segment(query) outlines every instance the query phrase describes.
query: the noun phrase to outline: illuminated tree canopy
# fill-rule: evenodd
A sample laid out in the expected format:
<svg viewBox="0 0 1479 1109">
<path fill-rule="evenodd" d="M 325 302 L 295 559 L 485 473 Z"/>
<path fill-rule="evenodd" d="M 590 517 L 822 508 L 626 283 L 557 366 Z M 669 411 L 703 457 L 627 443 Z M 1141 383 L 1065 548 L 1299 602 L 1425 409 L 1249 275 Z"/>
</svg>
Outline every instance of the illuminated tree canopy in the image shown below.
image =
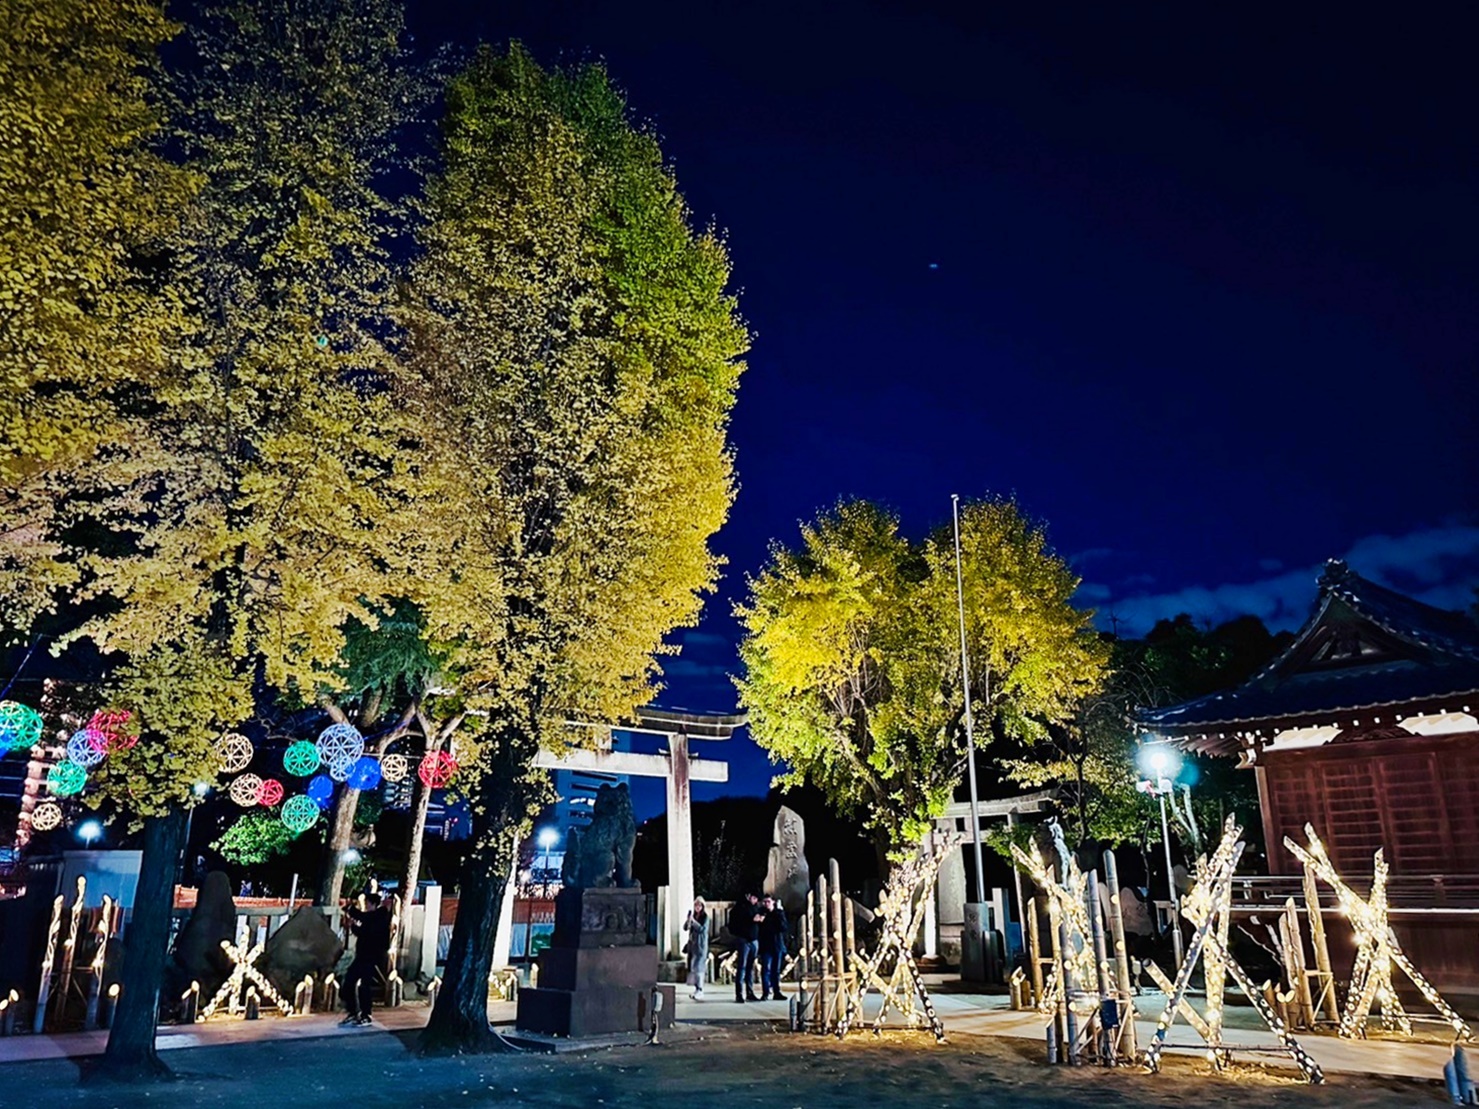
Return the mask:
<svg viewBox="0 0 1479 1109">
<path fill-rule="evenodd" d="M 542 745 L 560 745 L 565 717 L 617 720 L 654 695 L 666 634 L 695 620 L 719 566 L 707 543 L 726 516 L 734 492 L 725 429 L 749 337 L 728 292 L 728 253 L 714 232 L 696 232 L 654 137 L 630 123 L 627 105 L 599 66 L 546 73 L 517 45 L 504 54 L 485 50 L 448 86 L 441 173 L 427 185 L 419 260 L 412 267 L 402 317 L 409 339 L 398 396 L 421 423 L 414 476 L 423 508 L 410 577 L 431 638 L 446 649 L 445 680 L 457 693 L 432 710 L 440 721 L 461 721 L 475 707 L 478 727 L 458 738 L 458 785 L 473 805 L 475 832 L 459 912 L 444 983 L 424 1042 L 436 1049 L 487 1048 L 486 987 L 496 909 L 517 835 L 548 796 L 532 761 Z"/>
<path fill-rule="evenodd" d="M 966 767 L 953 537 L 948 527 L 918 544 L 900 535 L 897 519 L 870 502 L 844 503 L 803 528 L 799 548 L 773 547 L 768 565 L 751 580 L 749 600 L 736 608 L 744 629 L 738 685 L 757 742 L 788 768 L 780 784 L 810 783 L 822 789 L 838 808 L 860 817 L 886 845 L 898 851 L 916 842 L 949 803 Z M 1006 500 L 965 505 L 960 520 L 966 620 L 978 745 L 988 743 L 994 731 L 1030 743 L 1042 738 L 1049 723 L 1064 720 L 1102 681 L 1107 652 L 1089 626 L 1089 615 L 1070 604 L 1078 579 L 1048 547 L 1044 533 Z"/>
</svg>

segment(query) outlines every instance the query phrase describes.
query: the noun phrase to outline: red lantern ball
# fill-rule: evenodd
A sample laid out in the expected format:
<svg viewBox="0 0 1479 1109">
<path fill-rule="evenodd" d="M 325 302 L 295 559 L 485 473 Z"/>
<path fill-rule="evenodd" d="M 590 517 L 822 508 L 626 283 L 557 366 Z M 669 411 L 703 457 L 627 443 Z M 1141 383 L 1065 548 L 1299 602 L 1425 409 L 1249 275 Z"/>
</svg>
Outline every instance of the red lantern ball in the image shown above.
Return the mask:
<svg viewBox="0 0 1479 1109">
<path fill-rule="evenodd" d="M 423 784 L 432 789 L 443 788 L 448 784 L 458 769 L 458 762 L 448 752 L 438 751 L 427 754 L 420 762 L 417 773 Z"/>
<path fill-rule="evenodd" d="M 257 790 L 257 803 L 265 807 L 274 806 L 281 802 L 284 796 L 284 788 L 281 782 L 275 779 L 265 779 Z"/>
<path fill-rule="evenodd" d="M 87 726 L 90 736 L 89 743 L 102 753 L 111 753 L 130 749 L 137 744 L 139 736 L 129 725 L 133 714 L 128 710 L 105 710 L 94 712 Z"/>
</svg>

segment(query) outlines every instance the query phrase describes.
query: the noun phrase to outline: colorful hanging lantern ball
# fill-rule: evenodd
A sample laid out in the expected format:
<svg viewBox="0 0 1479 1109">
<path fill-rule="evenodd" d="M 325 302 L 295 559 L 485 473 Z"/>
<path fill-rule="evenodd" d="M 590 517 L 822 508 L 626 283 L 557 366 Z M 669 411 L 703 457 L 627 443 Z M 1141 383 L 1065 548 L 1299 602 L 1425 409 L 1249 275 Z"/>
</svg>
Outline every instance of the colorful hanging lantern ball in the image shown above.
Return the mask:
<svg viewBox="0 0 1479 1109">
<path fill-rule="evenodd" d="M 284 753 L 283 758 L 284 769 L 290 774 L 300 777 L 306 777 L 313 774 L 320 765 L 320 754 L 314 742 L 303 740 L 291 744 Z"/>
<path fill-rule="evenodd" d="M 235 733 L 230 733 L 223 736 L 218 751 L 218 766 L 221 773 L 226 774 L 238 773 L 246 769 L 254 755 L 253 745 L 246 737 Z"/>
<path fill-rule="evenodd" d="M 138 741 L 138 733 L 130 727 L 132 714 L 128 709 L 120 710 L 108 709 L 95 712 L 87 725 L 87 730 L 98 736 L 104 754 L 131 749 Z"/>
<path fill-rule="evenodd" d="M 46 801 L 37 806 L 31 815 L 31 825 L 36 831 L 47 832 L 59 827 L 62 822 L 63 816 L 62 809 L 55 802 Z"/>
<path fill-rule="evenodd" d="M 370 756 L 362 756 L 351 766 L 347 779 L 348 786 L 361 791 L 369 791 L 378 787 L 382 779 L 382 770 L 378 760 Z"/>
<path fill-rule="evenodd" d="M 316 747 L 323 763 L 332 768 L 341 765 L 347 768 L 364 753 L 364 741 L 360 731 L 351 724 L 332 724 L 321 732 L 316 741 Z"/>
<path fill-rule="evenodd" d="M 71 761 L 63 761 L 52 766 L 48 773 L 47 784 L 52 794 L 58 796 L 70 796 L 80 793 L 85 786 L 87 779 L 87 770 L 79 764 Z"/>
<path fill-rule="evenodd" d="M 252 807 L 258 803 L 258 796 L 263 784 L 262 780 L 258 775 L 247 773 L 235 778 L 229 787 L 229 794 L 232 800 L 242 807 Z"/>
<path fill-rule="evenodd" d="M 319 774 L 311 779 L 306 788 L 306 794 L 319 808 L 326 808 L 331 804 L 334 791 L 334 783 L 327 775 Z"/>
<path fill-rule="evenodd" d="M 423 784 L 432 789 L 443 788 L 448 785 L 458 768 L 456 760 L 446 752 L 439 751 L 427 754 L 420 762 L 417 773 Z"/>
<path fill-rule="evenodd" d="M 11 749 L 29 749 L 40 741 L 43 729 L 43 721 L 40 714 L 26 705 L 12 701 L 0 701 L 0 755 Z"/>
<path fill-rule="evenodd" d="M 280 818 L 285 826 L 296 835 L 310 829 L 318 821 L 321 810 L 317 802 L 308 795 L 295 795 L 287 800 L 282 809 Z"/>
<path fill-rule="evenodd" d="M 256 799 L 258 804 L 267 807 L 273 807 L 282 801 L 285 791 L 281 782 L 275 779 L 265 779 L 258 788 Z"/>
<path fill-rule="evenodd" d="M 67 756 L 69 760 L 85 768 L 90 768 L 103 761 L 107 753 L 107 736 L 88 727 L 74 732 L 67 742 Z"/>
<path fill-rule="evenodd" d="M 381 770 L 383 779 L 388 782 L 395 783 L 403 781 L 409 774 L 409 766 L 407 758 L 400 754 L 386 754 L 381 761 Z"/>
</svg>

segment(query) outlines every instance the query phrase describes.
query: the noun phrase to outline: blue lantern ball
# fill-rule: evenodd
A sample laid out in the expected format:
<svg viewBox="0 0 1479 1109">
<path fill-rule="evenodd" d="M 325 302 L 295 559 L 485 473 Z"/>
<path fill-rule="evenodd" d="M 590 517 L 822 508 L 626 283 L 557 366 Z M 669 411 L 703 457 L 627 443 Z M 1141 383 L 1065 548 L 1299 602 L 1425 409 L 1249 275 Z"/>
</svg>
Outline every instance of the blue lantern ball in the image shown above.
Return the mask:
<svg viewBox="0 0 1479 1109">
<path fill-rule="evenodd" d="M 319 774 L 310 780 L 305 791 L 307 796 L 321 808 L 326 808 L 331 804 L 334 791 L 334 783 L 327 775 Z"/>
<path fill-rule="evenodd" d="M 370 756 L 362 756 L 350 767 L 348 776 L 346 780 L 349 787 L 362 791 L 374 790 L 381 783 L 382 773 L 378 760 Z"/>
<path fill-rule="evenodd" d="M 332 767 L 343 765 L 346 769 L 364 753 L 364 742 L 362 734 L 352 724 L 331 724 L 321 732 L 316 742 L 316 747 L 322 761 Z"/>
<path fill-rule="evenodd" d="M 73 733 L 67 744 L 67 759 L 85 768 L 91 768 L 102 762 L 106 753 L 106 737 L 91 728 L 84 728 Z"/>
</svg>

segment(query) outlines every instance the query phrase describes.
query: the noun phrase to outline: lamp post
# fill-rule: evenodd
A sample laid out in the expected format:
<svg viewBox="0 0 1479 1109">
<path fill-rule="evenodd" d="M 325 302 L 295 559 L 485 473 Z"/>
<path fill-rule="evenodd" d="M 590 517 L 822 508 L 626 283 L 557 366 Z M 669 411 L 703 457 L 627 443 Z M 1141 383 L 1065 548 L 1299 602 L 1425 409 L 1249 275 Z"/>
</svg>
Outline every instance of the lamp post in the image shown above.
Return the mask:
<svg viewBox="0 0 1479 1109">
<path fill-rule="evenodd" d="M 1182 941 L 1180 926 L 1179 895 L 1175 885 L 1165 796 L 1173 787 L 1172 777 L 1179 771 L 1179 761 L 1170 750 L 1163 746 L 1142 748 L 1142 769 L 1148 769 L 1153 775 L 1152 779 L 1140 783 L 1141 789 L 1156 796 L 1158 802 L 1172 914 L 1171 929 L 1175 962 L 1179 969 L 1183 959 Z"/>
<path fill-rule="evenodd" d="M 985 900 L 984 873 L 980 832 L 980 821 L 973 733 L 973 717 L 963 593 L 963 582 L 958 505 L 960 495 L 952 493 L 952 503 L 962 675 L 967 746 L 967 759 L 973 857 L 977 902 Z"/>
<path fill-rule="evenodd" d="M 95 841 L 101 838 L 103 831 L 103 826 L 97 819 L 85 821 L 78 829 L 78 835 L 89 850 Z"/>
</svg>

